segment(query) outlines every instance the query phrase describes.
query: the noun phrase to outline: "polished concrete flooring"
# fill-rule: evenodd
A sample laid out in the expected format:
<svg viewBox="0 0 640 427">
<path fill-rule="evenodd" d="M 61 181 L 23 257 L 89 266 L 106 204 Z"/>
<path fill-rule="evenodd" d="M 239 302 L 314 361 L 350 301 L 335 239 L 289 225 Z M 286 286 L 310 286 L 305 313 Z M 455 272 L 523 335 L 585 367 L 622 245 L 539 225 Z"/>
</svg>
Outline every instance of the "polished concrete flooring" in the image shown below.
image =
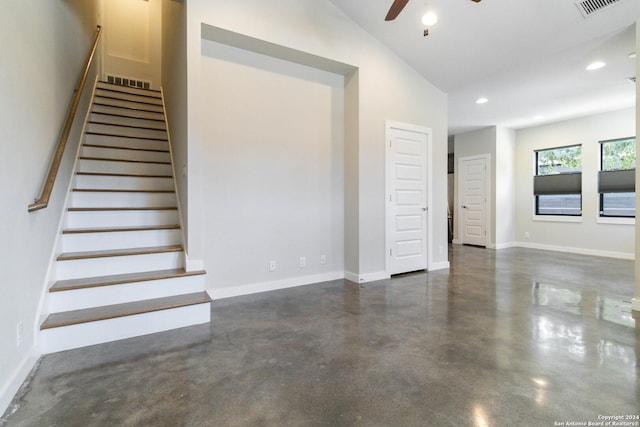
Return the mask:
<svg viewBox="0 0 640 427">
<path fill-rule="evenodd" d="M 495 251 L 471 247 L 453 246 L 450 271 L 412 274 L 359 286 L 343 280 L 213 302 L 211 324 L 45 356 L 2 419 L 2 426 L 489 426 L 554 426 L 569 422 L 597 422 L 601 416 L 640 415 L 640 335 L 630 309 L 633 285 L 633 262 L 515 248 Z"/>
</svg>

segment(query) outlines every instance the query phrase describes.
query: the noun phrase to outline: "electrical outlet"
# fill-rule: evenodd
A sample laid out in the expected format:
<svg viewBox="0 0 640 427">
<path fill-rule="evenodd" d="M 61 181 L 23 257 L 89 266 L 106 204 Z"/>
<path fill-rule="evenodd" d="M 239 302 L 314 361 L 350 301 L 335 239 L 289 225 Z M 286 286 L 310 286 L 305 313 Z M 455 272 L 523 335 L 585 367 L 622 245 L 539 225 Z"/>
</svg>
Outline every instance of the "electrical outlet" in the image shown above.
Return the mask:
<svg viewBox="0 0 640 427">
<path fill-rule="evenodd" d="M 299 267 L 301 268 L 305 268 L 306 266 L 306 257 L 300 257 L 299 260 Z"/>
<path fill-rule="evenodd" d="M 16 346 L 19 347 L 20 347 L 22 342 L 23 336 L 23 322 L 21 321 L 17 323 L 16 330 Z"/>
<path fill-rule="evenodd" d="M 528 231 L 524 233 L 524 237 L 527 239 L 531 238 L 530 237 L 530 233 Z"/>
<path fill-rule="evenodd" d="M 269 264 L 269 271 L 271 272 L 276 271 L 276 262 L 275 260 L 271 260 Z"/>
<path fill-rule="evenodd" d="M 320 258 L 320 263 L 321 265 L 325 265 L 327 260 L 326 257 L 326 255 L 321 255 Z"/>
</svg>

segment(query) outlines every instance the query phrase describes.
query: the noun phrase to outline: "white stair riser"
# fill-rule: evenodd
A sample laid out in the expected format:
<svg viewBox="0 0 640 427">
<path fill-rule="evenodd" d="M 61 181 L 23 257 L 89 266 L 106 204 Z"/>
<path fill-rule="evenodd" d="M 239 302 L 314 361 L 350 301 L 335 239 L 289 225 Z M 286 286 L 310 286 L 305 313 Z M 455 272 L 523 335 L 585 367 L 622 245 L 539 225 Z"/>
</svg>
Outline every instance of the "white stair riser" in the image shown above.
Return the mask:
<svg viewBox="0 0 640 427">
<path fill-rule="evenodd" d="M 94 307 L 124 303 L 149 299 L 173 296 L 204 291 L 205 287 L 204 275 L 196 275 L 165 279 L 106 286 L 57 292 L 50 292 L 50 312 L 60 312 L 76 310 Z"/>
<path fill-rule="evenodd" d="M 169 145 L 167 141 L 160 141 L 144 139 L 138 139 L 118 137 L 102 135 L 86 134 L 84 144 L 95 145 L 101 145 L 113 147 L 114 146 L 126 148 L 134 148 L 156 150 L 162 150 L 169 151 Z"/>
<path fill-rule="evenodd" d="M 124 117 L 105 114 L 101 114 L 93 112 L 90 117 L 90 121 L 103 123 L 107 123 L 117 125 L 131 125 L 140 127 L 153 128 L 161 130 L 165 130 L 165 124 L 163 121 L 149 120 L 138 118 Z"/>
<path fill-rule="evenodd" d="M 104 105 L 116 107 L 120 107 L 139 110 L 142 111 L 148 111 L 152 112 L 163 113 L 163 109 L 161 105 L 154 105 L 142 104 L 135 102 L 117 99 L 108 98 L 99 96 L 94 97 L 94 102 Z"/>
<path fill-rule="evenodd" d="M 150 112 L 137 110 L 133 110 L 125 108 L 103 105 L 98 104 L 94 104 L 92 110 L 93 112 L 98 113 L 116 114 L 129 117 L 134 117 L 160 120 L 164 120 L 164 114 L 161 112 Z"/>
<path fill-rule="evenodd" d="M 86 129 L 87 132 L 105 133 L 105 134 L 116 135 L 139 138 L 161 139 L 166 140 L 167 136 L 166 131 L 162 130 L 144 129 L 129 127 L 108 125 L 92 123 L 88 123 Z"/>
<path fill-rule="evenodd" d="M 210 322 L 210 303 L 189 306 L 106 320 L 48 329 L 41 331 L 41 352 L 45 354 L 102 343 L 144 335 L 194 325 Z"/>
<path fill-rule="evenodd" d="M 174 190 L 174 185 L 172 177 L 163 178 L 153 177 L 114 176 L 96 175 L 77 175 L 76 178 L 75 188 L 98 189 L 126 189 L 149 190 Z"/>
<path fill-rule="evenodd" d="M 160 93 L 156 91 L 151 91 L 144 89 L 129 86 L 115 85 L 100 81 L 97 85 L 97 88 L 102 89 L 107 89 L 116 90 L 132 94 L 146 95 L 150 95 L 159 97 Z"/>
<path fill-rule="evenodd" d="M 172 175 L 172 169 L 170 164 L 163 164 L 116 161 L 96 160 L 80 159 L 78 163 L 78 171 L 83 172 L 111 173 L 134 174 Z"/>
<path fill-rule="evenodd" d="M 97 258 L 61 261 L 56 261 L 56 266 L 57 280 L 77 279 L 81 278 L 133 273 L 170 269 L 184 268 L 184 259 L 183 252 L 168 252 L 164 253 Z"/>
<path fill-rule="evenodd" d="M 172 229 L 168 230 L 157 230 L 114 232 L 84 233 L 62 234 L 62 252 L 79 252 L 103 250 L 145 247 L 168 246 L 181 244 L 181 234 L 179 229 Z"/>
<path fill-rule="evenodd" d="M 96 96 L 103 96 L 125 100 L 130 101 L 152 104 L 157 105 L 162 105 L 162 100 L 156 97 L 144 96 L 144 94 L 140 95 L 133 93 L 123 93 L 118 87 L 118 91 L 108 90 L 98 88 L 96 91 Z"/>
<path fill-rule="evenodd" d="M 175 224 L 179 224 L 179 219 L 177 210 L 156 210 L 148 211 L 138 210 L 136 211 L 90 211 L 86 212 L 80 211 L 75 211 L 67 212 L 66 227 L 71 228 L 105 227 L 144 226 L 149 226 Z"/>
<path fill-rule="evenodd" d="M 175 193 L 120 193 L 98 192 L 73 192 L 71 197 L 70 204 L 71 207 L 162 207 L 171 207 L 176 206 L 176 200 Z"/>
<path fill-rule="evenodd" d="M 163 152 L 114 148 L 92 147 L 83 146 L 81 149 L 81 155 L 84 157 L 92 157 L 112 159 L 132 160 L 136 160 L 154 162 L 170 162 L 170 156 L 169 152 Z"/>
</svg>

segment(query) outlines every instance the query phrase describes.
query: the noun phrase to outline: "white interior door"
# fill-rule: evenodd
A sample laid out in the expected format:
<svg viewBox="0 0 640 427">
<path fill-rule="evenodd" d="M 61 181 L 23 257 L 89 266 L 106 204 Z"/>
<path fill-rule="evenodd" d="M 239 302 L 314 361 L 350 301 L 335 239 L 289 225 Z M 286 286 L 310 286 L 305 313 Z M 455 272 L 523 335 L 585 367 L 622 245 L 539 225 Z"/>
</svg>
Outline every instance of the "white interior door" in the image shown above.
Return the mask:
<svg viewBox="0 0 640 427">
<path fill-rule="evenodd" d="M 486 246 L 486 157 L 460 158 L 460 175 L 459 188 L 461 231 L 461 235 L 460 239 L 462 244 L 466 244 L 482 246 Z"/>
<path fill-rule="evenodd" d="M 387 133 L 388 140 L 387 151 L 387 240 L 388 258 L 387 269 L 390 274 L 396 274 L 427 269 L 427 158 L 428 130 L 421 132 L 392 126 L 388 126 Z"/>
</svg>

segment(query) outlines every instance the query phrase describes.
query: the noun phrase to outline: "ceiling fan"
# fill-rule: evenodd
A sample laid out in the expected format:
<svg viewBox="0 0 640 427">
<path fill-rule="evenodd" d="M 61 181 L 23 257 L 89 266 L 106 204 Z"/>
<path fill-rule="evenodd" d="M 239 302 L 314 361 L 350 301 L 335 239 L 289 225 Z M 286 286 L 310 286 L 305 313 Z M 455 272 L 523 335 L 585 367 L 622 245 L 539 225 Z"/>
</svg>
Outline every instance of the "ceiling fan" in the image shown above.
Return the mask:
<svg viewBox="0 0 640 427">
<path fill-rule="evenodd" d="M 385 21 L 390 21 L 395 19 L 405 7 L 409 0 L 394 0 L 394 1 L 389 10 L 385 18 Z M 471 0 L 475 2 L 479 2 L 482 0 Z"/>
</svg>

